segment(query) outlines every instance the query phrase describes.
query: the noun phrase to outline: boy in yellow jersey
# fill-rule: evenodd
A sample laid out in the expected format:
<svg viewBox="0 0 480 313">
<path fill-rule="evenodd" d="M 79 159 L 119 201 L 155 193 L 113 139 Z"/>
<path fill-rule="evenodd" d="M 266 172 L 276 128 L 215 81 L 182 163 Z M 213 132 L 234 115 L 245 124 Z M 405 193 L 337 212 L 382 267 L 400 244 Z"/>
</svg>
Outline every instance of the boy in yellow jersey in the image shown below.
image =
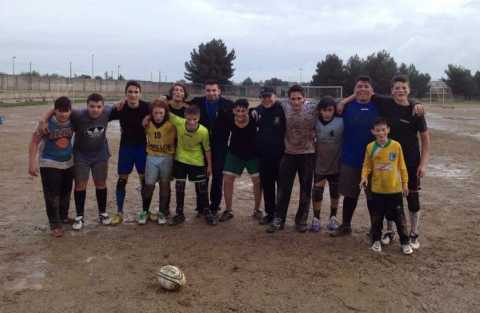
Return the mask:
<svg viewBox="0 0 480 313">
<path fill-rule="evenodd" d="M 370 186 L 372 192 L 373 208 L 374 206 L 372 221 L 372 245 L 371 249 L 376 252 L 382 252 L 381 239 L 381 234 L 383 223 L 385 216 L 390 220 L 395 222 L 400 239 L 403 254 L 412 254 L 413 250 L 410 245 L 406 229 L 402 195 L 408 195 L 408 175 L 401 146 L 398 142 L 388 138 L 390 129 L 385 118 L 378 118 L 373 125 L 372 133 L 375 137 L 375 141 L 368 144 L 365 154 L 362 171 L 360 186 L 364 188 L 367 187 L 369 174 L 371 175 Z"/>
<path fill-rule="evenodd" d="M 184 209 L 184 203 L 186 179 L 194 183 L 196 192 L 198 209 L 203 211 L 207 223 L 211 225 L 216 224 L 216 220 L 209 209 L 208 192 L 208 178 L 212 171 L 212 166 L 209 136 L 207 128 L 199 124 L 200 116 L 200 109 L 195 105 L 185 108 L 185 118 L 182 118 L 170 112 L 169 120 L 176 127 L 177 133 L 177 145 L 173 167 L 174 177 L 176 181 L 175 185 L 176 193 L 176 215 L 170 220 L 170 225 L 177 225 L 185 222 Z"/>
<path fill-rule="evenodd" d="M 159 225 L 166 224 L 169 215 L 170 189 L 170 180 L 171 180 L 176 141 L 176 128 L 169 120 L 169 107 L 167 103 L 159 99 L 152 101 L 151 112 L 151 119 L 145 129 L 147 144 L 147 155 L 145 175 L 145 186 L 142 194 L 143 210 L 139 215 L 138 220 L 139 224 L 145 224 L 148 219 L 150 205 L 157 180 L 160 187 L 159 211 L 156 220 Z M 155 219 L 155 214 L 150 213 L 150 219 Z"/>
</svg>

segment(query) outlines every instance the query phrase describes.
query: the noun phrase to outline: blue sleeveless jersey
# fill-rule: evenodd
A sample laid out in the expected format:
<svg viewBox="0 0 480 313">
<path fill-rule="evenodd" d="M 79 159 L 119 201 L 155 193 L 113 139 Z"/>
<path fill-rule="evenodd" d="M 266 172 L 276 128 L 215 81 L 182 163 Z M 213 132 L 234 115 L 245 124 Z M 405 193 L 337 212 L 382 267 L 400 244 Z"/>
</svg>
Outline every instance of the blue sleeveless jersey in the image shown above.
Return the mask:
<svg viewBox="0 0 480 313">
<path fill-rule="evenodd" d="M 40 167 L 44 162 L 51 163 L 48 161 L 52 161 L 61 163 L 68 162 L 72 160 L 73 147 L 72 148 L 73 127 L 70 121 L 64 123 L 60 123 L 53 117 L 48 120 L 48 126 L 49 134 L 43 138 L 43 147 L 40 154 Z"/>
</svg>

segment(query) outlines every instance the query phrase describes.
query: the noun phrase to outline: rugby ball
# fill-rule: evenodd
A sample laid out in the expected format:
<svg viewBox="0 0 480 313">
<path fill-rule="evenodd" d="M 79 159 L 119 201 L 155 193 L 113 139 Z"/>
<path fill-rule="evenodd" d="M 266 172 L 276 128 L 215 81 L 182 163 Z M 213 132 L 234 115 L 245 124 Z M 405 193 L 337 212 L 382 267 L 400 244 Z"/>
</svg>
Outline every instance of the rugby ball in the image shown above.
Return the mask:
<svg viewBox="0 0 480 313">
<path fill-rule="evenodd" d="M 157 275 L 158 281 L 161 287 L 167 290 L 173 291 L 177 290 L 186 284 L 186 279 L 185 275 L 178 267 L 171 265 L 165 265 L 159 269 Z"/>
</svg>

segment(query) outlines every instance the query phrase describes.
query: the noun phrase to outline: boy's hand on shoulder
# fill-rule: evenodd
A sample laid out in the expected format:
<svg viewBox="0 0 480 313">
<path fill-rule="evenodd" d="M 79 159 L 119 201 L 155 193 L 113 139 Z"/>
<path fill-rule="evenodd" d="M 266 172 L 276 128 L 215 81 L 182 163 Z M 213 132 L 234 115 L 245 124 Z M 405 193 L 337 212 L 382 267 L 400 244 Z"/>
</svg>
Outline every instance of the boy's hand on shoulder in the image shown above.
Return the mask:
<svg viewBox="0 0 480 313">
<path fill-rule="evenodd" d="M 127 99 L 125 96 L 124 98 L 115 103 L 114 106 L 117 111 L 119 111 L 123 110 L 124 107 L 126 103 Z"/>
<path fill-rule="evenodd" d="M 146 115 L 142 121 L 142 125 L 145 129 L 147 127 L 149 123 L 151 118 L 150 115 L 147 115 L 147 117 Z"/>
<path fill-rule="evenodd" d="M 416 102 L 415 106 L 414 104 L 413 115 L 421 116 L 424 116 L 426 114 L 424 105 L 422 103 L 418 102 Z"/>
<path fill-rule="evenodd" d="M 48 135 L 49 132 L 48 127 L 48 121 L 46 121 L 43 119 L 41 119 L 38 123 L 37 127 L 35 131 L 35 134 L 40 137 L 47 135 Z"/>
</svg>

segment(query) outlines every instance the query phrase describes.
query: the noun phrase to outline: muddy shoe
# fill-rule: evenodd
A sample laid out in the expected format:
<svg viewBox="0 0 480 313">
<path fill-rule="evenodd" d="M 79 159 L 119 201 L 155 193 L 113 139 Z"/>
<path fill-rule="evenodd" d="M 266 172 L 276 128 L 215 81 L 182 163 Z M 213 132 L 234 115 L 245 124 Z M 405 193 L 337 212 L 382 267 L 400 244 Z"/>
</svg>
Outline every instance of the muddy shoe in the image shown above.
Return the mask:
<svg viewBox="0 0 480 313">
<path fill-rule="evenodd" d="M 122 223 L 123 221 L 123 213 L 117 213 L 113 215 L 111 219 L 111 224 L 113 225 L 117 225 Z"/>
<path fill-rule="evenodd" d="M 77 216 L 75 219 L 75 221 L 72 226 L 72 229 L 78 231 L 82 229 L 84 225 L 84 223 L 83 216 Z"/>
<path fill-rule="evenodd" d="M 403 254 L 408 255 L 412 254 L 413 252 L 413 250 L 410 244 L 405 244 L 401 246 L 401 251 L 402 249 Z"/>
<path fill-rule="evenodd" d="M 175 226 L 181 224 L 185 222 L 185 218 L 184 214 L 176 214 L 171 220 L 169 224 L 171 226 Z"/>
<path fill-rule="evenodd" d="M 330 219 L 329 223 L 327 225 L 327 229 L 330 231 L 335 231 L 339 226 L 337 220 L 335 216 L 331 216 Z"/>
<path fill-rule="evenodd" d="M 204 212 L 205 214 L 206 223 L 209 225 L 214 226 L 218 224 L 218 220 L 217 215 L 211 212 L 213 211 L 207 210 Z"/>
<path fill-rule="evenodd" d="M 234 216 L 232 210 L 225 210 L 222 214 L 220 218 L 219 219 L 220 222 L 224 222 L 229 220 L 233 218 Z"/>
<path fill-rule="evenodd" d="M 274 233 L 282 229 L 283 229 L 282 223 L 280 219 L 278 218 L 274 218 L 272 222 L 269 225 L 266 230 L 267 233 Z"/>
<path fill-rule="evenodd" d="M 137 219 L 137 223 L 140 225 L 145 225 L 147 223 L 148 219 L 148 211 L 144 211 L 142 210 L 138 215 Z"/>
<path fill-rule="evenodd" d="M 63 229 L 61 228 L 55 228 L 51 230 L 51 235 L 56 238 L 62 237 L 64 233 Z"/>
<path fill-rule="evenodd" d="M 261 221 L 263 217 L 263 212 L 261 210 L 257 209 L 256 208 L 253 212 L 252 217 L 257 220 Z"/>
<path fill-rule="evenodd" d="M 273 220 L 273 216 L 269 215 L 267 215 L 263 217 L 259 222 L 260 225 L 269 225 Z"/>
<path fill-rule="evenodd" d="M 158 214 L 157 220 L 157 224 L 159 225 L 163 225 L 167 224 L 168 220 L 167 222 L 167 217 L 164 213 L 160 212 Z"/>
<path fill-rule="evenodd" d="M 395 232 L 391 231 L 386 231 L 383 235 L 381 241 L 382 244 L 384 245 L 388 245 L 392 243 L 394 241 L 395 237 Z"/>
<path fill-rule="evenodd" d="M 308 226 L 305 224 L 297 224 L 295 227 L 296 231 L 301 233 L 305 233 L 308 229 Z"/>
<path fill-rule="evenodd" d="M 351 235 L 352 231 L 351 227 L 341 224 L 334 232 L 330 233 L 330 236 L 335 237 L 339 237 Z"/>
<path fill-rule="evenodd" d="M 371 247 L 371 250 L 378 253 L 382 252 L 382 246 L 380 241 L 375 241 Z"/>
<path fill-rule="evenodd" d="M 412 248 L 416 250 L 420 248 L 420 244 L 418 240 L 418 235 L 416 234 L 411 234 L 410 237 L 410 244 Z"/>
<path fill-rule="evenodd" d="M 319 232 L 321 228 L 320 223 L 320 222 L 318 219 L 314 219 L 312 222 L 312 223 L 309 229 L 310 232 Z"/>
</svg>

